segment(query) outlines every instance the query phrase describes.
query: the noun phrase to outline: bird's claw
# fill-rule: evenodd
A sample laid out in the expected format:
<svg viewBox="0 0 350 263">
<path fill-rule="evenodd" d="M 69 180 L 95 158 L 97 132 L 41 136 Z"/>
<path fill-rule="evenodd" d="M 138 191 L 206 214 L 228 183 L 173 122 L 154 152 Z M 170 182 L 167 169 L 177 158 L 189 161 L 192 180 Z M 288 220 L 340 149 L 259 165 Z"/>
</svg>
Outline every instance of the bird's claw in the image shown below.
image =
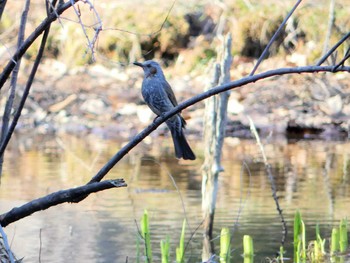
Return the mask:
<svg viewBox="0 0 350 263">
<path fill-rule="evenodd" d="M 158 115 L 154 118 L 153 122 L 156 122 L 157 119 L 162 117 L 166 114 L 165 113 L 161 113 L 163 114 Z"/>
</svg>

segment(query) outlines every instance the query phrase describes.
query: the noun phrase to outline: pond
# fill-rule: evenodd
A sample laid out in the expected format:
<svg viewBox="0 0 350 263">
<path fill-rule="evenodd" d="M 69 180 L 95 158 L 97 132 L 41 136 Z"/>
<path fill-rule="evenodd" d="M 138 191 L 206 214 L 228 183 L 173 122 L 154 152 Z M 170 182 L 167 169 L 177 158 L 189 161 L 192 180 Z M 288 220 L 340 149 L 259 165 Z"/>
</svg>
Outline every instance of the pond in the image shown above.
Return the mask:
<svg viewBox="0 0 350 263">
<path fill-rule="evenodd" d="M 129 187 L 108 190 L 93 194 L 79 204 L 64 204 L 36 213 L 5 228 L 11 247 L 18 258 L 24 258 L 24 262 L 136 262 L 138 231 L 141 216 L 146 208 L 149 214 L 154 262 L 160 262 L 160 241 L 169 235 L 171 244 L 171 259 L 175 261 L 175 248 L 178 243 L 184 218 L 188 221 L 186 232 L 186 262 L 201 262 L 203 235 L 201 228 L 202 217 L 201 206 L 201 187 L 202 143 L 188 138 L 198 157 L 196 161 L 179 161 L 174 158 L 170 138 L 150 139 L 139 145 L 111 170 L 106 178 L 124 178 Z M 293 223 L 294 213 L 299 209 L 307 226 L 307 241 L 315 237 L 315 225 L 319 224 L 322 238 L 330 237 L 332 228 L 343 218 L 350 218 L 350 143 L 346 141 L 302 140 L 288 140 L 283 137 L 263 141 L 267 159 L 271 165 L 281 208 L 288 227 L 288 233 L 285 245 L 286 257 L 292 257 Z M 22 135 L 15 138 L 6 154 L 0 194 L 1 201 L 0 212 L 4 213 L 13 207 L 58 190 L 85 184 L 117 150 L 125 143 L 100 139 L 92 135 L 76 136 L 40 136 Z M 254 262 L 260 262 L 275 257 L 282 240 L 282 224 L 272 195 L 271 186 L 261 155 L 255 141 L 227 138 L 223 151 L 223 166 L 225 170 L 220 176 L 215 219 L 214 242 L 219 255 L 219 234 L 222 227 L 230 227 L 232 236 L 232 256 L 235 262 L 242 262 L 242 237 L 246 234 L 253 237 L 255 254 Z"/>
</svg>

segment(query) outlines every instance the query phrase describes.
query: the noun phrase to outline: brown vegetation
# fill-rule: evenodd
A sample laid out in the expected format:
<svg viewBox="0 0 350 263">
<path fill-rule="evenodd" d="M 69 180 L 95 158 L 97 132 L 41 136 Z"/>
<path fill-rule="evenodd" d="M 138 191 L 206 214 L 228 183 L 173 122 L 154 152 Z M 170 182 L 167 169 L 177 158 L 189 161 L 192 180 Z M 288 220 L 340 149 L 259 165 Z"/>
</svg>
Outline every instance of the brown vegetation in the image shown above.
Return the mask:
<svg viewBox="0 0 350 263">
<path fill-rule="evenodd" d="M 84 35 L 73 11 L 68 9 L 53 26 L 48 40 L 44 63 L 40 66 L 38 75 L 22 118 L 21 128 L 39 127 L 41 132 L 96 132 L 104 137 L 114 136 L 127 138 L 140 128 L 140 123 L 151 121 L 152 115 L 145 115 L 142 101 L 139 93 L 141 74 L 128 63 L 137 60 L 156 58 L 171 66 L 166 69 L 166 73 L 180 101 L 201 92 L 210 78 L 207 68 L 211 60 L 216 57 L 218 44 L 216 34 L 230 31 L 233 37 L 233 50 L 234 57 L 232 71 L 233 80 L 248 75 L 254 64 L 254 59 L 259 56 L 294 1 L 277 1 L 271 0 L 267 3 L 259 1 L 239 1 L 217 5 L 193 1 L 178 1 L 172 9 L 171 3 L 145 2 L 95 2 L 96 8 L 103 20 L 103 28 L 97 44 L 96 65 L 88 66 L 91 58 Z M 290 128 L 300 127 L 325 129 L 324 125 L 340 127 L 340 131 L 347 130 L 348 121 L 344 116 L 348 114 L 348 95 L 349 86 L 343 74 L 333 77 L 310 78 L 306 77 L 285 77 L 259 84 L 260 88 L 251 89 L 247 87 L 238 91 L 231 99 L 231 110 L 228 131 L 230 135 L 241 135 L 240 129 L 246 125 L 245 112 L 257 117 L 259 128 L 275 128 L 283 133 Z M 261 71 L 278 67 L 308 65 L 321 55 L 327 29 L 327 21 L 321 17 L 328 17 L 328 1 L 319 1 L 315 3 L 304 3 L 293 15 L 283 33 L 270 49 L 270 58 L 262 64 Z M 21 3 L 10 1 L 1 21 L 2 41 L 7 43 L 1 49 L 0 59 L 3 66 L 14 49 L 18 31 L 18 15 L 23 8 Z M 348 6 L 343 2 L 336 5 L 336 20 L 330 44 L 336 41 L 349 27 Z M 45 16 L 45 11 L 41 1 L 33 1 L 26 32 L 30 33 Z M 189 129 L 200 133 L 202 118 L 201 105 L 197 105 L 184 112 L 189 124 Z M 93 34 L 96 21 L 86 5 L 78 3 L 88 34 Z M 27 69 L 39 43 L 30 48 L 22 65 Z M 24 84 L 25 72 L 18 84 Z M 114 122 L 125 123 L 122 127 Z"/>
</svg>

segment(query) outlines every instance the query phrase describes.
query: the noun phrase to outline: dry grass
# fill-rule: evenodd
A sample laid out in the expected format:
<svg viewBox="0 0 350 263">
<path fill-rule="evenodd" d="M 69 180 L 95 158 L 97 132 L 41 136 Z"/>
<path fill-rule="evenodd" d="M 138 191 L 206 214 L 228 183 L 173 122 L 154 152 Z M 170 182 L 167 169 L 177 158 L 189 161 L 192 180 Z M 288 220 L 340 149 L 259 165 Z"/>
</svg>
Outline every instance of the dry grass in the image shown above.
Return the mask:
<svg viewBox="0 0 350 263">
<path fill-rule="evenodd" d="M 203 35 L 191 36 L 192 28 L 184 16 L 188 14 L 202 14 L 198 18 L 198 23 L 204 23 L 209 16 L 216 25 L 225 17 L 223 32 L 231 32 L 233 36 L 233 53 L 245 56 L 257 57 L 295 1 L 284 1 L 272 0 L 263 2 L 254 0 L 227 1 L 219 5 L 210 4 L 206 1 L 177 1 L 161 31 L 157 34 L 171 7 L 172 3 L 167 1 L 146 1 L 136 0 L 131 2 L 127 1 L 114 2 L 106 1 L 95 2 L 96 8 L 103 21 L 103 30 L 98 41 L 97 52 L 97 59 L 99 63 L 114 65 L 118 63 L 127 63 L 136 59 L 149 59 L 155 57 L 171 64 L 175 59 L 184 54 L 186 61 L 186 70 L 190 70 L 202 63 L 206 63 L 216 55 L 216 48 L 217 44 L 214 39 L 215 31 L 210 31 Z M 272 48 L 270 55 L 287 55 L 293 52 L 305 54 L 307 61 L 312 61 L 321 54 L 327 29 L 329 1 L 324 0 L 315 2 L 305 1 L 293 16 L 294 22 L 297 32 L 286 31 L 283 37 L 296 33 L 290 42 L 282 44 L 284 38 L 280 38 Z M 72 9 L 64 14 L 61 20 L 62 25 L 57 22 L 53 25 L 47 48 L 46 56 L 55 58 L 70 66 L 89 64 L 90 55 L 86 54 L 87 48 L 87 43 L 79 24 L 76 23 L 77 19 L 74 13 Z M 20 14 L 23 7 L 21 1 L 9 1 L 0 25 L 1 32 L 0 39 L 3 45 L 0 49 L 0 61 L 7 60 L 16 41 Z M 349 0 L 336 3 L 336 22 L 330 42 L 334 43 L 350 26 L 349 14 L 350 10 Z M 27 30 L 27 34 L 33 30 L 46 15 L 42 1 L 33 0 Z M 87 27 L 88 34 L 92 36 L 94 32 L 93 27 L 96 21 L 87 5 L 79 3 L 83 21 Z M 36 54 L 37 43 L 26 54 L 27 59 Z"/>
</svg>

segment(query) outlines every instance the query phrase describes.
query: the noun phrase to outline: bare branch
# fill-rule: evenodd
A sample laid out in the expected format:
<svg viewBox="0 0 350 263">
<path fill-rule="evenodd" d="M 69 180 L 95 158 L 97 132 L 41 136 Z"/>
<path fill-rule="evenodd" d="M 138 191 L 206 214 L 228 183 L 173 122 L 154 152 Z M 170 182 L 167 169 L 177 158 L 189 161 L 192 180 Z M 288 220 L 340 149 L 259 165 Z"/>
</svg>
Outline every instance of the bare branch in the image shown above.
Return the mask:
<svg viewBox="0 0 350 263">
<path fill-rule="evenodd" d="M 328 19 L 328 24 L 327 31 L 324 44 L 323 50 L 322 54 L 325 54 L 328 48 L 329 42 L 332 32 L 333 26 L 334 28 L 335 16 L 335 0 L 330 0 L 329 14 Z"/>
<path fill-rule="evenodd" d="M 0 156 L 2 156 L 9 142 L 17 124 L 20 117 L 30 90 L 32 84 L 41 60 L 44 50 L 47 39 L 49 33 L 50 27 L 49 27 L 45 30 L 38 53 L 31 72 L 28 79 L 26 83 L 26 87 L 25 88 L 18 107 L 14 115 L 13 119 L 9 128 L 6 134 L 6 135 L 1 142 L 0 149 Z"/>
<path fill-rule="evenodd" d="M 13 107 L 13 103 L 15 98 L 17 82 L 18 73 L 19 71 L 21 59 L 19 59 L 16 64 L 13 70 L 12 77 L 11 75 L 10 93 L 6 103 L 2 120 L 1 137 L 1 144 L 3 143 L 5 138 L 8 134 L 8 128 L 11 116 L 11 112 Z M 22 13 L 19 31 L 18 36 L 17 45 L 18 47 L 22 45 L 24 38 L 25 29 L 29 10 L 30 4 L 30 0 L 26 0 L 23 12 Z M 2 173 L 3 159 L 3 152 L 0 152 L 0 178 Z"/>
<path fill-rule="evenodd" d="M 342 44 L 350 37 L 350 31 L 340 39 L 326 54 L 317 62 L 316 66 L 319 66 L 325 62 L 328 57 L 332 55 L 337 48 Z"/>
<path fill-rule="evenodd" d="M 350 58 L 350 47 L 349 47 L 344 56 L 338 64 L 334 66 L 334 70 L 335 70 L 341 66 L 345 64 L 343 63 Z"/>
<path fill-rule="evenodd" d="M 17 50 L 16 52 L 5 67 L 0 75 L 0 91 L 1 89 L 11 73 L 17 62 L 25 53 L 27 50 L 38 37 L 39 36 L 44 32 L 44 30 L 48 28 L 50 24 L 56 20 L 57 20 L 57 16 L 56 13 L 51 13 L 48 17 L 44 19 L 41 23 L 29 36 Z M 67 3 L 60 5 L 57 9 L 57 14 L 60 15 L 66 10 L 71 7 L 72 2 L 74 3 L 78 2 L 80 0 L 73 0 L 71 1 L 73 2 L 69 1 Z"/>
<path fill-rule="evenodd" d="M 273 36 L 270 40 L 268 44 L 265 48 L 258 60 L 249 76 L 253 76 L 255 73 L 260 64 L 267 54 L 268 51 L 272 44 L 280 33 L 282 29 L 283 28 L 290 17 L 294 12 L 302 0 L 298 0 L 296 4 L 294 5 L 292 9 L 288 14 L 279 27 Z"/>
<path fill-rule="evenodd" d="M 57 0 L 51 1 L 53 0 L 46 0 L 46 4 L 47 16 L 48 14 L 48 17 L 51 12 L 55 14 L 56 15 L 59 22 L 63 29 L 63 24 L 60 17 L 59 16 L 56 10 L 55 6 L 57 2 Z"/>
<path fill-rule="evenodd" d="M 91 41 L 88 35 L 85 27 L 82 21 L 81 16 L 80 10 L 73 4 L 74 0 L 70 0 L 72 3 L 72 5 L 82 29 L 86 39 L 88 43 L 88 49 L 90 50 L 91 54 L 92 58 L 91 56 L 92 61 L 95 61 L 95 56 L 94 58 L 95 50 L 95 45 L 98 38 L 99 33 L 102 31 L 102 21 L 100 18 L 98 13 L 92 3 L 88 0 L 82 0 L 82 2 L 87 3 L 93 11 L 98 21 L 97 26 L 98 27 L 94 26 L 95 32 L 94 36 Z"/>
<path fill-rule="evenodd" d="M 82 196 L 87 196 L 92 193 L 112 188 L 126 187 L 127 185 L 123 179 L 117 179 L 113 180 L 108 180 L 77 187 L 52 193 L 48 195 L 31 201 L 19 207 L 15 207 L 8 212 L 0 215 L 0 222 L 1 226 L 5 227 L 11 223 L 15 222 L 36 212 L 47 209 L 50 207 L 67 202 L 71 202 L 76 199 Z"/>
</svg>

